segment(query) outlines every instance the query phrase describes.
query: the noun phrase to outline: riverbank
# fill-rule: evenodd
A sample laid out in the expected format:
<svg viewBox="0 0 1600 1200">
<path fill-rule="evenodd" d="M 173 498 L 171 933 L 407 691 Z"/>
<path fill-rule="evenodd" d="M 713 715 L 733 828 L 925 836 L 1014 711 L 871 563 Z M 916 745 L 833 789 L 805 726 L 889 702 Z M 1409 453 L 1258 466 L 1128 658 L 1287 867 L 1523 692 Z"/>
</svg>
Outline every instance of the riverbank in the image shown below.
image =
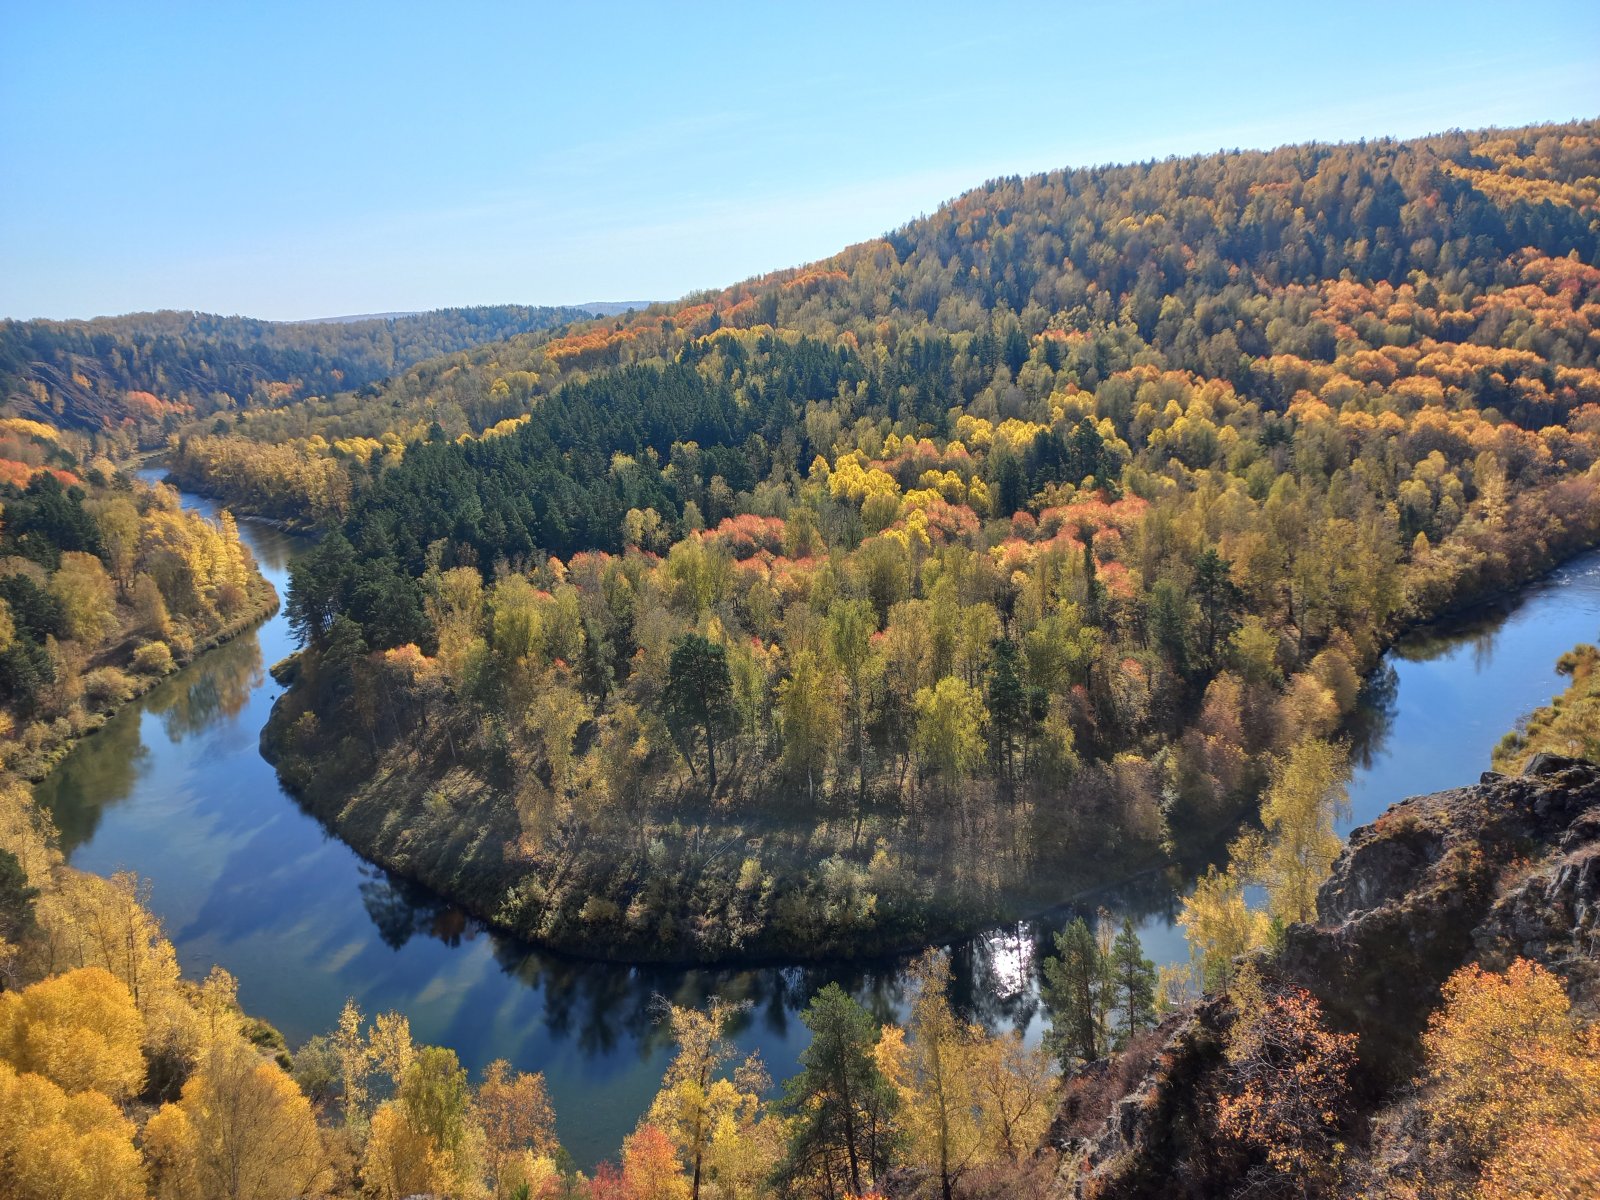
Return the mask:
<svg viewBox="0 0 1600 1200">
<path fill-rule="evenodd" d="M 49 740 L 26 746 L 12 742 L 0 751 L 0 759 L 15 776 L 30 784 L 40 782 L 85 739 L 100 731 L 111 719 L 211 651 L 225 645 L 273 616 L 279 609 L 281 601 L 271 584 L 258 574 L 247 583 L 247 600 L 244 610 L 228 624 L 193 645 L 192 650 L 181 656 L 173 655 L 164 669 L 126 676 L 127 682 L 120 694 L 92 710 L 84 710 L 76 719 L 64 716 L 51 724 Z"/>
<path fill-rule="evenodd" d="M 655 831 L 648 842 L 563 830 L 561 848 L 527 847 L 527 835 L 509 795 L 482 773 L 459 769 L 456 761 L 460 737 L 437 725 L 384 749 L 323 729 L 296 686 L 275 707 L 262 736 L 262 754 L 277 767 L 284 785 L 327 829 L 371 863 L 436 893 L 499 931 L 541 948 L 593 961 L 691 966 L 747 966 L 883 958 L 969 937 L 981 929 L 1031 919 L 1147 873 L 1198 857 L 1197 844 L 1219 847 L 1226 841 L 1213 827 L 1185 831 L 1185 854 L 1170 854 L 1112 838 L 1063 860 L 998 863 L 992 888 L 941 895 L 936 870 L 911 879 L 860 866 L 835 898 L 823 893 L 848 868 L 799 859 L 795 831 L 775 822 L 740 823 L 722 813 L 687 810 L 684 833 Z M 1390 631 L 1379 655 L 1434 622 L 1498 603 L 1556 570 L 1570 548 L 1581 554 L 1592 542 L 1589 530 L 1569 525 L 1493 565 L 1520 568 L 1520 584 L 1494 583 L 1475 601 L 1419 602 L 1412 619 Z M 655 875 L 687 880 L 666 916 L 641 919 L 637 888 L 618 888 L 618 879 L 652 880 Z M 1234 829 L 1254 814 L 1253 802 L 1217 816 Z M 1489 567 L 1466 563 L 1451 577 L 1482 581 Z M 738 848 L 696 857 L 698 845 Z M 744 880 L 754 876 L 764 895 L 753 899 Z M 783 846 L 775 862 L 765 848 L 774 839 Z"/>
<path fill-rule="evenodd" d="M 130 473 L 141 482 L 130 490 L 128 471 L 110 480 L 103 471 L 67 487 L 49 477 L 6 501 L 6 526 L 22 531 L 8 539 L 0 611 L 0 767 L 29 782 L 44 778 L 78 743 L 175 673 L 272 615 L 280 599 L 238 537 L 236 524 L 226 512 L 192 513 L 173 503 L 173 492 L 150 489 L 149 471 L 137 468 Z"/>
<path fill-rule="evenodd" d="M 192 495 L 202 495 L 230 511 L 239 519 L 247 520 L 298 536 L 310 536 L 319 530 L 316 520 L 303 516 L 285 517 L 256 511 L 247 503 L 240 503 L 215 495 L 215 481 L 205 478 L 186 478 L 167 461 L 171 448 L 163 447 L 139 456 L 141 474 L 147 477 L 159 477 L 159 481 Z"/>
<path fill-rule="evenodd" d="M 779 817 L 723 812 L 679 832 L 656 828 L 643 846 L 638 837 L 552 837 L 553 847 L 529 847 L 520 862 L 503 848 L 523 845 L 516 810 L 504 792 L 454 765 L 447 731 L 438 724 L 373 759 L 348 743 L 345 758 L 305 758 L 294 751 L 313 719 L 293 690 L 279 698 L 261 735 L 261 755 L 277 769 L 281 785 L 333 836 L 385 871 L 421 886 L 493 928 L 531 946 L 583 961 L 677 967 L 755 967 L 894 958 L 1028 917 L 1168 865 L 1167 856 L 1102 847 L 1103 853 L 1052 864 L 1055 889 L 1027 893 L 998 877 L 992 891 L 935 893 L 932 868 L 914 877 L 871 865 L 846 877 L 833 901 L 821 894 L 831 872 L 811 870 L 795 853 L 795 842 L 825 835 Z M 616 882 L 655 871 L 665 880 L 688 879 L 667 922 L 647 922 L 620 896 Z M 705 896 L 717 899 L 690 913 L 688 905 Z M 557 903 L 556 895 L 585 897 L 580 903 Z M 803 910 L 816 918 L 803 926 L 794 915 Z"/>
</svg>

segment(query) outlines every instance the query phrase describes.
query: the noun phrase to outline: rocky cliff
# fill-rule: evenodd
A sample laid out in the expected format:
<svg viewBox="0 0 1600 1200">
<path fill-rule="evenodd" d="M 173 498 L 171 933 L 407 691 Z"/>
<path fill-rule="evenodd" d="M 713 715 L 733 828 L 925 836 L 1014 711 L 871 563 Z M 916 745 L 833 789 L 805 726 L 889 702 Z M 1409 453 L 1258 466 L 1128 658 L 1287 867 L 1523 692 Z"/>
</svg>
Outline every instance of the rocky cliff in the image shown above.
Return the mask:
<svg viewBox="0 0 1600 1200">
<path fill-rule="evenodd" d="M 1367 1190 L 1375 1173 L 1370 1159 L 1405 1155 L 1406 1123 L 1397 1116 L 1420 1061 L 1420 1037 L 1448 976 L 1469 963 L 1500 971 L 1518 956 L 1538 962 L 1560 976 L 1578 1012 L 1592 1018 L 1600 1007 L 1600 767 L 1592 762 L 1539 754 L 1519 777 L 1487 774 L 1475 785 L 1405 800 L 1353 835 L 1318 896 L 1318 922 L 1288 928 L 1280 952 L 1260 959 L 1260 970 L 1278 985 L 1303 988 L 1319 1001 L 1330 1027 L 1359 1037 L 1343 1134 L 1347 1146 L 1340 1188 L 1353 1195 Z M 1115 1062 L 1094 1064 L 1072 1079 L 1049 1141 L 1062 1155 L 1058 1194 L 1101 1197 L 1229 1195 L 1250 1177 L 1252 1162 L 1217 1136 L 1216 1110 L 1226 1090 L 1224 1047 L 1235 1013 L 1227 997 L 1212 997 L 1160 1028 L 1159 1036 Z"/>
</svg>

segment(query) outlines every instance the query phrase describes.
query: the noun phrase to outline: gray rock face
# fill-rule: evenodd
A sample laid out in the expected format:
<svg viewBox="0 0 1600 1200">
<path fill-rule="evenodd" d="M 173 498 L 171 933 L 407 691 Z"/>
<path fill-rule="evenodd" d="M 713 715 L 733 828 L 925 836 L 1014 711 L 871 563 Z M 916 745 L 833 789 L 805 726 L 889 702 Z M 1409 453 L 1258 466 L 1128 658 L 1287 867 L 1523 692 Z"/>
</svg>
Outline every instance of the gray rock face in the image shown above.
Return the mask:
<svg viewBox="0 0 1600 1200">
<path fill-rule="evenodd" d="M 1592 938 L 1596 895 L 1594 855 L 1600 848 L 1600 766 L 1582 761 L 1540 754 L 1521 777 L 1494 777 L 1478 785 L 1407 799 L 1353 834 L 1318 895 L 1318 925 L 1290 927 L 1274 969 L 1316 994 L 1335 1023 L 1362 1035 L 1362 1061 L 1379 1085 L 1397 1083 L 1413 1069 L 1417 1038 L 1449 975 L 1470 961 L 1500 967 L 1520 953 L 1560 971 L 1581 961 L 1580 941 Z"/>
<path fill-rule="evenodd" d="M 1355 830 L 1318 895 L 1318 923 L 1288 928 L 1280 954 L 1260 961 L 1265 973 L 1316 995 L 1331 1026 L 1360 1034 L 1356 1094 L 1373 1108 L 1414 1076 L 1422 1031 L 1448 976 L 1469 962 L 1500 970 L 1518 956 L 1533 959 L 1560 975 L 1580 1012 L 1600 1011 L 1600 764 L 1541 754 L 1517 778 L 1487 773 L 1478 785 L 1402 800 L 1372 824 Z M 1050 1141 L 1064 1153 L 1061 1195 L 1081 1195 L 1092 1179 L 1096 1196 L 1208 1196 L 1221 1184 L 1197 1133 L 1207 1128 L 1205 1105 L 1214 1102 L 1231 1008 L 1225 1000 L 1207 998 L 1190 1014 L 1164 1027 L 1160 1052 L 1123 1095 L 1110 1097 L 1098 1129 L 1083 1108 L 1084 1096 L 1106 1104 L 1104 1080 L 1130 1077 L 1115 1064 L 1094 1064 L 1072 1112 L 1065 1104 Z"/>
</svg>

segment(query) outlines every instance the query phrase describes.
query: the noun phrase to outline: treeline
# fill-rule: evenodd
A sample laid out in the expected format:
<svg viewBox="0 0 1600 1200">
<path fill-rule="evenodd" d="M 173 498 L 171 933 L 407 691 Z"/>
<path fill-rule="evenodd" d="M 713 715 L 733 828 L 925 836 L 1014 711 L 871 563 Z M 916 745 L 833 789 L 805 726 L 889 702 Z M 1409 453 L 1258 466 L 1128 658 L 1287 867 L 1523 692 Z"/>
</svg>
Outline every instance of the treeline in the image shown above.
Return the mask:
<svg viewBox="0 0 1600 1200">
<path fill-rule="evenodd" d="M 294 571 L 289 609 L 309 648 L 268 736 L 284 774 L 362 850 L 538 940 L 646 957 L 697 958 L 891 948 L 1041 901 L 1037 882 L 1091 861 L 1107 872 L 1156 859 L 1170 842 L 1227 828 L 1300 747 L 1329 737 L 1355 705 L 1361 677 L 1397 628 L 1525 578 L 1600 537 L 1600 372 L 1594 364 L 1600 269 L 1519 243 L 1542 230 L 1515 200 L 1474 189 L 1475 142 L 1451 138 L 1215 158 L 997 183 L 902 233 L 909 248 L 852 250 L 840 263 L 539 345 L 537 377 L 489 384 L 528 406 L 479 434 L 383 435 L 366 458 L 327 455 L 351 485 L 345 519 Z M 1118 276 L 1112 253 L 1136 215 L 1161 246 L 1181 226 L 1196 259 L 1169 278 L 1150 328 L 1122 315 L 1143 275 Z M 973 289 L 1003 242 L 1046 257 L 1028 286 L 1121 288 L 1108 316 L 1057 299 L 1031 313 Z M 1521 170 L 1572 177 L 1594 154 L 1591 129 L 1527 133 Z M 980 317 L 932 326 L 899 288 L 937 262 Z M 395 387 L 460 397 L 487 373 L 457 363 L 420 366 Z M 1390 242 L 1408 230 L 1403 283 L 1353 251 L 1354 233 Z M 1262 228 L 1318 241 L 1319 255 L 1273 271 Z M 1050 242 L 1070 222 L 1086 222 L 1100 240 Z M 1210 274 L 1197 256 L 1210 245 L 1239 268 Z M 1339 248 L 1340 278 L 1300 279 Z M 891 303 L 855 290 L 882 273 Z"/>
<path fill-rule="evenodd" d="M 0 468 L 9 468 L 0 492 L 0 764 L 33 779 L 42 774 L 76 737 L 98 726 L 108 713 L 194 656 L 272 609 L 276 598 L 259 574 L 228 513 L 216 525 L 181 509 L 175 492 L 138 483 L 103 458 L 83 460 L 72 436 L 33 421 L 0 420 Z"/>
<path fill-rule="evenodd" d="M 586 319 L 591 315 L 579 309 L 508 305 L 440 310 L 397 317 L 341 321 L 275 322 L 198 313 L 166 311 L 81 321 L 7 320 L 0 324 L 0 397 L 18 414 L 136 444 L 156 440 L 189 421 L 218 414 L 233 419 L 239 411 L 367 388 L 422 360 Z"/>
</svg>

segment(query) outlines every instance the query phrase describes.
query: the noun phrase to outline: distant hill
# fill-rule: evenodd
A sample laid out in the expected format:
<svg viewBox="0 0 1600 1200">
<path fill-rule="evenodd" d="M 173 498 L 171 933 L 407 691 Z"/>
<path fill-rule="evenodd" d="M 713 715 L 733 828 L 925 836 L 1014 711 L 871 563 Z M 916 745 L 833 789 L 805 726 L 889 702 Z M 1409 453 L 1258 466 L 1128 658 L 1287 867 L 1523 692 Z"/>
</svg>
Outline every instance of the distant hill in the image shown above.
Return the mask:
<svg viewBox="0 0 1600 1200">
<path fill-rule="evenodd" d="M 344 315 L 307 318 L 287 323 L 296 324 L 344 324 L 378 320 L 394 320 L 419 315 L 419 310 L 409 310 L 378 313 Z"/>
<path fill-rule="evenodd" d="M 10 412 L 97 434 L 112 433 L 147 442 L 196 417 L 287 402 L 371 385 L 426 359 L 591 318 L 585 309 L 506 305 L 447 309 L 421 313 L 284 322 L 171 310 L 78 321 L 8 320 L 0 324 L 0 396 Z"/>
<path fill-rule="evenodd" d="M 634 311 L 642 311 L 661 301 L 634 301 L 620 302 L 608 301 L 606 302 L 587 302 L 576 306 L 598 316 L 612 316 Z"/>
</svg>

